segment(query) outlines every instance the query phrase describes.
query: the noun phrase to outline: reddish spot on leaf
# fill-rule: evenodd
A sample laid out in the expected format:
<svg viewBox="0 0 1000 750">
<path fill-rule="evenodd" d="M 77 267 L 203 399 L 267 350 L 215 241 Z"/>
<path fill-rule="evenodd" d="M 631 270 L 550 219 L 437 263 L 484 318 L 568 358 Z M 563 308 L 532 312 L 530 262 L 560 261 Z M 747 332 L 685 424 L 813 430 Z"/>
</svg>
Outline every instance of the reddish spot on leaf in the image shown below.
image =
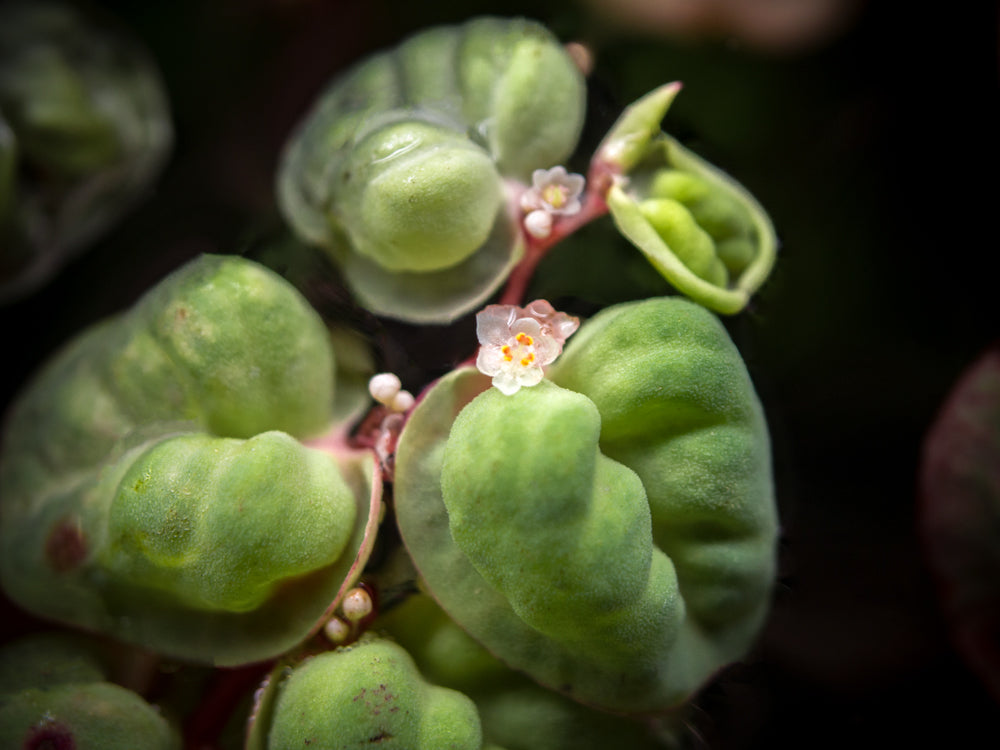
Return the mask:
<svg viewBox="0 0 1000 750">
<path fill-rule="evenodd" d="M 87 554 L 87 545 L 85 536 L 77 523 L 70 519 L 62 519 L 51 530 L 45 544 L 45 556 L 52 568 L 60 573 L 69 571 L 77 567 L 85 558 Z"/>
<path fill-rule="evenodd" d="M 75 750 L 76 744 L 72 732 L 64 726 L 53 722 L 47 722 L 40 726 L 33 727 L 30 731 L 22 746 L 22 750 Z"/>
</svg>

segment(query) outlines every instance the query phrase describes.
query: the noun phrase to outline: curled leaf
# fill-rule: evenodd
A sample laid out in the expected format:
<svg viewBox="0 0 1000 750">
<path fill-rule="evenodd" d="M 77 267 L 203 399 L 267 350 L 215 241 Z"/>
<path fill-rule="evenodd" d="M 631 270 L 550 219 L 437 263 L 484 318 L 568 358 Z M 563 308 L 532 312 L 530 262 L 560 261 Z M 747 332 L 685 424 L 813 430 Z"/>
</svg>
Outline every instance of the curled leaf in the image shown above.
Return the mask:
<svg viewBox="0 0 1000 750">
<path fill-rule="evenodd" d="M 772 224 L 761 206 L 742 186 L 659 130 L 659 123 L 680 87 L 673 83 L 651 93 L 627 109 L 599 149 L 595 158 L 623 177 L 614 181 L 605 197 L 616 227 L 679 292 L 719 313 L 733 314 L 742 310 L 769 275 L 774 263 L 777 241 Z"/>
<path fill-rule="evenodd" d="M 328 249 L 361 302 L 377 313 L 417 322 L 446 322 L 476 307 L 497 288 L 523 252 L 517 218 L 507 207 L 505 179 L 528 181 L 533 170 L 559 163 L 572 152 L 582 127 L 584 89 L 581 76 L 558 42 L 541 26 L 523 19 L 478 18 L 459 26 L 440 27 L 419 33 L 392 50 L 372 56 L 335 80 L 319 99 L 287 145 L 278 177 L 278 195 L 284 216 L 301 237 Z"/>
<path fill-rule="evenodd" d="M 595 159 L 611 166 L 616 173 L 625 174 L 629 173 L 646 157 L 652 141 L 660 135 L 660 124 L 669 108 L 682 88 L 678 81 L 661 86 L 627 107 L 604 138 L 595 155 Z"/>
</svg>

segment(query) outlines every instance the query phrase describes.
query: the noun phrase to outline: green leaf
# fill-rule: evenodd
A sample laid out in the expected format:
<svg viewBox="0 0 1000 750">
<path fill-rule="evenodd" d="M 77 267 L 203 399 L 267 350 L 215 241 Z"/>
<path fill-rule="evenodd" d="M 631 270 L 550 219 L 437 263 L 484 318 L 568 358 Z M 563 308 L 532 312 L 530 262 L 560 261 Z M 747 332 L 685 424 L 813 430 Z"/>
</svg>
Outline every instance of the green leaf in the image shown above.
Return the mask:
<svg viewBox="0 0 1000 750">
<path fill-rule="evenodd" d="M 359 302 L 373 313 L 417 323 L 440 323 L 449 322 L 483 305 L 504 280 L 523 255 L 524 246 L 517 227 L 498 217 L 488 239 L 471 257 L 453 267 L 427 273 L 391 272 L 358 254 L 345 250 L 340 255 L 344 275 Z"/>
<path fill-rule="evenodd" d="M 266 688 L 275 702 L 252 728 L 248 747 L 254 750 L 288 750 L 314 744 L 326 748 L 351 748 L 376 743 L 381 747 L 403 750 L 437 750 L 442 747 L 460 750 L 479 750 L 482 746 L 480 722 L 475 705 L 462 693 L 425 682 L 408 653 L 395 643 L 368 635 L 355 644 L 312 657 L 281 676 L 272 673 L 272 684 Z"/>
<path fill-rule="evenodd" d="M 580 329 L 549 373 L 555 383 L 591 398 L 601 415 L 600 450 L 635 471 L 646 489 L 652 515 L 654 541 L 673 561 L 684 596 L 688 627 L 682 629 L 675 654 L 680 664 L 703 670 L 706 664 L 697 664 L 695 644 L 711 647 L 709 658 L 737 658 L 747 647 L 766 612 L 773 577 L 776 523 L 767 429 L 762 410 L 740 356 L 717 319 L 702 308 L 682 299 L 662 298 L 606 309 Z"/>
<path fill-rule="evenodd" d="M 478 18 L 459 26 L 433 28 L 411 37 L 396 48 L 371 57 L 335 80 L 317 101 L 286 146 L 278 177 L 279 203 L 287 221 L 302 239 L 325 247 L 343 269 L 347 282 L 361 302 L 378 314 L 414 322 L 449 322 L 479 305 L 498 288 L 522 253 L 521 231 L 507 207 L 506 179 L 529 181 L 532 170 L 556 165 L 572 154 L 582 127 L 585 91 L 582 77 L 558 42 L 542 26 L 523 19 Z"/>
<path fill-rule="evenodd" d="M 594 158 L 619 174 L 605 196 L 616 227 L 678 291 L 718 313 L 733 314 L 741 311 L 768 277 L 775 261 L 777 239 L 771 222 L 757 201 L 736 181 L 680 145 L 676 140 L 659 130 L 659 123 L 679 89 L 679 84 L 669 84 L 653 92 L 629 107 L 607 136 Z"/>
<path fill-rule="evenodd" d="M 681 612 L 674 570 L 663 554 L 653 549 L 648 502 L 643 486 L 633 471 L 601 454 L 597 444 L 601 421 L 597 410 L 587 398 L 544 381 L 509 398 L 493 387 L 476 398 L 459 414 L 451 428 L 442 463 L 441 488 L 453 540 L 481 576 L 506 599 L 518 617 L 532 629 L 563 645 L 568 652 L 583 651 L 582 658 L 599 660 L 611 672 L 623 661 L 641 669 L 644 661 L 657 659 L 661 643 L 673 640 Z M 480 442 L 488 434 L 488 450 Z"/>
<path fill-rule="evenodd" d="M 649 721 L 637 721 L 590 708 L 544 688 L 507 667 L 463 630 L 427 594 L 415 594 L 380 618 L 373 626 L 387 633 L 411 654 L 420 670 L 430 682 L 464 692 L 476 703 L 482 721 L 484 740 L 512 750 L 604 750 L 610 747 L 626 747 L 632 750 L 650 750 L 667 746 L 661 737 L 667 730 Z"/>
<path fill-rule="evenodd" d="M 57 355 L 15 403 L 6 427 L 0 474 L 0 572 L 6 592 L 24 607 L 43 616 L 97 630 L 182 658 L 225 664 L 253 661 L 279 654 L 305 637 L 348 580 L 355 580 L 371 546 L 369 524 L 378 514 L 380 483 L 370 454 L 341 454 L 306 447 L 297 440 L 324 431 L 333 417 L 333 359 L 326 327 L 301 296 L 281 278 L 254 263 L 233 257 L 206 256 L 182 268 L 148 293 L 131 311 L 88 330 Z"/>
<path fill-rule="evenodd" d="M 605 137 L 595 153 L 595 159 L 612 166 L 618 173 L 628 173 L 645 157 L 649 150 L 651 142 L 660 135 L 660 124 L 681 88 L 679 81 L 662 86 L 647 94 L 626 108 Z"/>
<path fill-rule="evenodd" d="M 109 682 L 92 649 L 80 639 L 62 634 L 35 635 L 6 645 L 0 651 L 0 746 L 7 748 L 73 748 L 77 750 L 126 750 L 137 747 L 153 750 L 179 750 L 181 743 L 180 732 L 168 723 L 157 708 L 146 703 L 139 695 Z"/>
<path fill-rule="evenodd" d="M 0 650 L 0 694 L 16 693 L 28 689 L 43 689 L 66 684 L 81 684 L 104 681 L 109 675 L 98 654 L 96 649 L 80 635 L 58 632 L 44 632 L 31 635 L 6 644 Z"/>
<path fill-rule="evenodd" d="M 581 702 L 628 714 L 658 711 L 684 700 L 720 667 L 745 653 L 765 617 L 774 570 L 775 519 L 766 426 L 743 363 L 718 321 L 701 307 L 671 297 L 611 307 L 580 328 L 550 373 L 553 381 L 504 397 L 477 371 L 461 369 L 442 379 L 425 395 L 402 433 L 397 452 L 395 499 L 400 532 L 430 592 L 455 621 L 510 666 Z"/>
</svg>

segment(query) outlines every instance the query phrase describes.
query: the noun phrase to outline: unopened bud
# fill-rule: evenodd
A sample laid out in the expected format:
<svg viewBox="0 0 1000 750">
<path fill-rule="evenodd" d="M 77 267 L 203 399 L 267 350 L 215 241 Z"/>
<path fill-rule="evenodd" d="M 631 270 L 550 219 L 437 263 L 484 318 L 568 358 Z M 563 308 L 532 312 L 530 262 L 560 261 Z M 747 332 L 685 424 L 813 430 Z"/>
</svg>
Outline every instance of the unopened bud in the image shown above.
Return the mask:
<svg viewBox="0 0 1000 750">
<path fill-rule="evenodd" d="M 368 389 L 372 397 L 377 401 L 385 405 L 389 405 L 400 391 L 401 387 L 400 379 L 394 373 L 381 373 L 372 377 L 369 381 Z"/>
<path fill-rule="evenodd" d="M 337 645 L 345 643 L 350 636 L 351 628 L 350 624 L 335 616 L 326 622 L 323 628 L 325 636 L 333 643 Z"/>
<path fill-rule="evenodd" d="M 401 413 L 409 410 L 414 404 L 415 400 L 413 396 L 409 391 L 401 390 L 395 396 L 389 404 L 387 404 L 392 411 Z"/>
<path fill-rule="evenodd" d="M 341 606 L 344 617 L 352 623 L 357 623 L 366 617 L 371 613 L 373 605 L 370 595 L 363 587 L 356 587 L 347 592 Z"/>
</svg>

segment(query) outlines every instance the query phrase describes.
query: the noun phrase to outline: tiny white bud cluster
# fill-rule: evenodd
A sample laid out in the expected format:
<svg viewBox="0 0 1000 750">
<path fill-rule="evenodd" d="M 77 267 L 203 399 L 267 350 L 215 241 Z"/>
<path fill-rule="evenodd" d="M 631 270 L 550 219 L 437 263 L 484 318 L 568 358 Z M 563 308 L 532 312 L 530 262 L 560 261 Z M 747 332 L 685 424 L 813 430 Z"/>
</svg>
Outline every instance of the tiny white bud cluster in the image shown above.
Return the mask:
<svg viewBox="0 0 1000 750">
<path fill-rule="evenodd" d="M 386 406 L 390 411 L 402 413 L 407 411 L 413 406 L 415 399 L 411 393 L 402 389 L 400 379 L 394 373 L 381 373 L 372 377 L 369 382 L 369 393 L 376 401 Z"/>
<path fill-rule="evenodd" d="M 371 616 L 375 608 L 372 596 L 363 585 L 350 589 L 345 595 L 339 606 L 339 614 L 332 615 L 323 626 L 324 635 L 335 645 L 344 645 L 357 639 L 363 629 L 365 620 Z"/>
</svg>

